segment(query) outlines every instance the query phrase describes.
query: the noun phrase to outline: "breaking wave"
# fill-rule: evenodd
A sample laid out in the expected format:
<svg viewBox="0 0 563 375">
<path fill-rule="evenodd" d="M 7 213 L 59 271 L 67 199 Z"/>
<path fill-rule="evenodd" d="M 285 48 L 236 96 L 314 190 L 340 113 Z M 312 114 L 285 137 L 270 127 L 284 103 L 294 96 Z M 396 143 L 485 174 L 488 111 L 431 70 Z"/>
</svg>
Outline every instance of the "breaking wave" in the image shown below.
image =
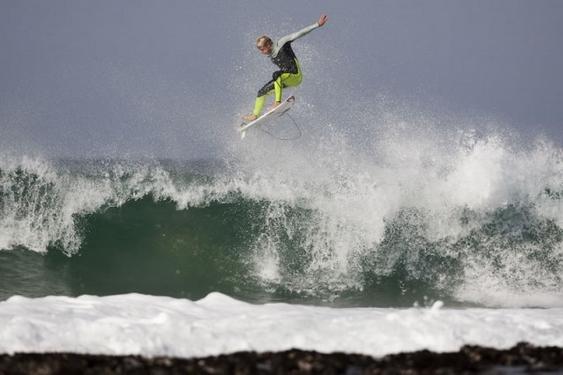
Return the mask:
<svg viewBox="0 0 563 375">
<path fill-rule="evenodd" d="M 369 144 L 351 147 L 344 136 L 324 139 L 315 146 L 280 144 L 264 139 L 251 139 L 225 159 L 199 162 L 101 160 L 55 161 L 29 157 L 5 158 L 0 163 L 0 298 L 16 294 L 111 294 L 131 291 L 198 298 L 214 290 L 252 301 L 284 300 L 339 305 L 398 306 L 439 298 L 455 305 L 560 306 L 563 295 L 563 150 L 543 140 L 526 147 L 516 147 L 499 135 L 479 136 L 470 132 L 440 138 L 434 134 L 407 136 L 413 129 L 399 125 L 391 132 L 378 134 Z"/>
</svg>

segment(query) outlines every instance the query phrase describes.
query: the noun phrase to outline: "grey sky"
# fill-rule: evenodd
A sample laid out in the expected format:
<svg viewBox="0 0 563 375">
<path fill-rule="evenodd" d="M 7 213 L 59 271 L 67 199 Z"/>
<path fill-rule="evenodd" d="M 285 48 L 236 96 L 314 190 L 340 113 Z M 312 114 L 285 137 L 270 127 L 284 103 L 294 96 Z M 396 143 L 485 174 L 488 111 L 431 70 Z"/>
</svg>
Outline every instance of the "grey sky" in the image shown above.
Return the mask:
<svg viewBox="0 0 563 375">
<path fill-rule="evenodd" d="M 431 110 L 496 118 L 528 136 L 543 134 L 558 144 L 563 143 L 563 0 L 514 0 L 460 1 L 449 0 L 327 1 L 192 0 L 188 1 L 105 0 L 95 1 L 69 0 L 0 0 L 0 146 L 17 150 L 34 150 L 56 156 L 106 155 L 150 155 L 180 157 L 212 157 L 222 145 L 224 132 L 232 132 L 232 123 L 241 110 L 251 109 L 256 90 L 267 80 L 275 67 L 257 53 L 252 40 L 262 32 L 277 37 L 314 22 L 322 11 L 329 15 L 329 24 L 298 42 L 295 49 L 302 62 L 305 78 L 301 94 L 318 107 L 329 105 L 338 89 L 346 95 L 343 112 L 348 102 L 384 94 Z M 328 89 L 334 92 L 323 98 L 322 93 Z"/>
</svg>

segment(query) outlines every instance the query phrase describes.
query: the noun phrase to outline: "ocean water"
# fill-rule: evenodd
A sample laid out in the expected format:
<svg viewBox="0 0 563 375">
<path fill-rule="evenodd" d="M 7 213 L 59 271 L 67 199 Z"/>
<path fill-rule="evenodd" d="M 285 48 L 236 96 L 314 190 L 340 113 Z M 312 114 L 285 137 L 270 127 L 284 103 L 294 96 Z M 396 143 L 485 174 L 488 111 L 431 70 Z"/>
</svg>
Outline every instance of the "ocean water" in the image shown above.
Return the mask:
<svg viewBox="0 0 563 375">
<path fill-rule="evenodd" d="M 506 347 L 523 340 L 545 345 L 562 345 L 563 271 L 563 153 L 560 147 L 540 138 L 524 145 L 497 134 L 455 133 L 440 137 L 435 134 L 405 136 L 413 130 L 399 126 L 367 143 L 350 144 L 344 136 L 321 140 L 313 147 L 275 141 L 257 133 L 234 145 L 227 157 L 192 161 L 148 159 L 52 159 L 34 155 L 5 155 L 0 162 L 0 351 L 74 350 L 84 352 L 190 355 L 214 354 L 244 349 L 271 350 L 298 347 L 307 349 L 357 351 L 375 355 L 417 349 L 451 350 L 468 343 Z M 179 342 L 201 344 L 202 351 L 195 353 Z M 260 338 L 267 332 L 276 332 L 271 341 Z M 378 339 L 368 326 L 380 327 Z M 255 323 L 263 330 L 249 329 Z"/>
<path fill-rule="evenodd" d="M 478 139 L 471 144 L 436 151 L 436 145 L 403 145 L 401 150 L 373 156 L 374 160 L 338 153 L 339 149 L 311 151 L 308 160 L 274 161 L 263 158 L 229 160 L 176 161 L 164 160 L 49 160 L 36 157 L 3 158 L 0 167 L 0 300 L 15 295 L 38 297 L 50 295 L 111 295 L 131 292 L 194 299 L 216 291 L 247 302 L 284 302 L 338 306 L 410 307 L 440 300 L 451 306 L 525 306 L 542 307 L 563 306 L 563 159 L 561 149 L 544 141 L 518 152 L 494 137 Z M 333 156 L 324 160 L 317 157 L 320 152 Z"/>
</svg>

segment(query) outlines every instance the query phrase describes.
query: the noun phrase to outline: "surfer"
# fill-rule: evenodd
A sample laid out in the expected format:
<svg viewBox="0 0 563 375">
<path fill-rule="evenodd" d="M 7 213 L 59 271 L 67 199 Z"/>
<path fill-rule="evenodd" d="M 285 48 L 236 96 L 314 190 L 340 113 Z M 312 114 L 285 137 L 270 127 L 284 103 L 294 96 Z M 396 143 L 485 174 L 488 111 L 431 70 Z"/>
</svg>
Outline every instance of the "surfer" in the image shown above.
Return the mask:
<svg viewBox="0 0 563 375">
<path fill-rule="evenodd" d="M 245 122 L 250 122 L 256 120 L 260 115 L 265 104 L 266 96 L 274 93 L 275 99 L 272 108 L 276 107 L 281 103 L 282 97 L 282 89 L 285 87 L 293 87 L 299 85 L 302 80 L 300 65 L 290 44 L 297 39 L 324 25 L 327 21 L 327 15 L 321 15 L 317 22 L 294 33 L 281 37 L 275 44 L 269 36 L 263 35 L 256 39 L 256 46 L 262 54 L 267 55 L 276 66 L 280 69 L 273 73 L 272 79 L 263 86 L 258 92 L 253 112 L 248 115 L 242 117 Z"/>
</svg>

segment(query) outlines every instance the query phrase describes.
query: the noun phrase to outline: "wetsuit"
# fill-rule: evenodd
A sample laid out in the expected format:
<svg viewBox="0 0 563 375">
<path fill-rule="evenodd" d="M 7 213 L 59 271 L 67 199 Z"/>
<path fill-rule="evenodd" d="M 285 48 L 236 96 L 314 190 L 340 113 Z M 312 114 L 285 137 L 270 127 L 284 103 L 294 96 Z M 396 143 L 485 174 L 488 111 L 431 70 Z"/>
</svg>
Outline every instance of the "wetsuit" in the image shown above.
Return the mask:
<svg viewBox="0 0 563 375">
<path fill-rule="evenodd" d="M 296 86 L 300 84 L 302 80 L 302 76 L 299 63 L 291 46 L 293 41 L 309 33 L 320 26 L 315 23 L 296 32 L 285 36 L 281 38 L 275 43 L 269 56 L 272 62 L 278 66 L 279 70 L 273 73 L 272 79 L 263 86 L 258 92 L 253 113 L 256 116 L 260 116 L 265 102 L 266 96 L 274 92 L 275 96 L 275 101 L 280 102 L 282 98 L 282 88 Z"/>
</svg>

